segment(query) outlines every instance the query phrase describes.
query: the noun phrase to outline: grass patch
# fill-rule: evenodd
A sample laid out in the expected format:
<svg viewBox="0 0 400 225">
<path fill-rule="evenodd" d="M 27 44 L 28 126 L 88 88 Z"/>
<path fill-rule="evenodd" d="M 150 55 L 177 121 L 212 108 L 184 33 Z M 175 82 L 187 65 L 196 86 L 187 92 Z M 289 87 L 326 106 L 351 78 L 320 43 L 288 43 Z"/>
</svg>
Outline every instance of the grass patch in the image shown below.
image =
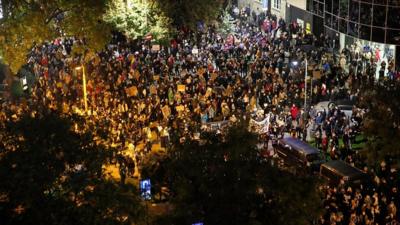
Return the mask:
<svg viewBox="0 0 400 225">
<path fill-rule="evenodd" d="M 352 143 L 352 150 L 357 151 L 361 150 L 363 149 L 365 145 L 367 140 L 366 139 L 362 133 L 356 135 L 355 142 Z M 343 148 L 344 146 L 342 138 L 339 138 L 339 148 Z M 315 141 L 313 138 L 312 140 L 308 142 L 311 146 L 316 147 Z"/>
</svg>

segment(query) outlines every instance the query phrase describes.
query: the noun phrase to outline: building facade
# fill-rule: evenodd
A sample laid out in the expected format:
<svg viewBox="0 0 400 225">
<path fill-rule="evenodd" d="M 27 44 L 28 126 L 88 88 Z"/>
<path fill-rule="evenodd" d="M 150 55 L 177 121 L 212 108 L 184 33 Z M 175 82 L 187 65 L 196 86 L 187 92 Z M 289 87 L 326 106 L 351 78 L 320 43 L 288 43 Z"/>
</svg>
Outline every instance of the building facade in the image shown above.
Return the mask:
<svg viewBox="0 0 400 225">
<path fill-rule="evenodd" d="M 304 28 L 307 33 L 312 33 L 318 36 L 324 33 L 323 18 L 323 8 L 318 11 L 313 12 L 313 11 L 308 10 L 308 5 L 306 0 L 288 0 L 286 7 L 286 20 L 290 22 L 297 22 L 300 26 Z"/>
<path fill-rule="evenodd" d="M 378 60 L 378 65 L 382 61 L 387 61 L 394 58 L 398 65 L 400 62 L 400 0 L 268 0 L 269 10 L 278 17 L 285 18 L 287 22 L 291 22 L 295 21 L 307 31 L 319 36 L 321 34 L 330 36 L 335 42 L 334 48 L 339 51 L 346 47 L 357 46 L 361 52 L 367 50 L 372 50 Z M 243 6 L 249 6 L 253 10 L 261 9 L 262 0 L 239 0 Z"/>
<path fill-rule="evenodd" d="M 289 0 L 238 0 L 238 4 L 239 8 L 248 7 L 250 7 L 252 11 L 253 10 L 260 13 L 260 12 L 268 10 L 273 14 L 277 16 L 278 17 L 285 18 L 286 8 L 285 9 L 286 2 Z"/>
<path fill-rule="evenodd" d="M 383 62 L 387 64 L 393 58 L 397 64 L 400 63 L 400 0 L 307 0 L 307 11 L 323 15 L 325 33 L 339 41 L 339 50 L 346 48 L 354 48 L 362 54 L 368 52 L 372 53 L 370 57 L 374 57 L 377 62 L 377 71 Z M 321 13 L 321 8 L 324 11 Z"/>
<path fill-rule="evenodd" d="M 311 12 L 306 10 L 307 8 L 307 0 L 239 0 L 238 4 L 240 8 L 249 7 L 256 12 L 260 12 L 264 10 L 268 10 L 279 18 L 282 18 L 290 22 L 296 21 L 299 25 L 305 28 L 309 32 L 317 34 L 323 33 L 323 9 L 322 13 L 318 14 L 318 17 Z M 317 26 L 313 26 L 314 23 L 318 24 Z"/>
</svg>

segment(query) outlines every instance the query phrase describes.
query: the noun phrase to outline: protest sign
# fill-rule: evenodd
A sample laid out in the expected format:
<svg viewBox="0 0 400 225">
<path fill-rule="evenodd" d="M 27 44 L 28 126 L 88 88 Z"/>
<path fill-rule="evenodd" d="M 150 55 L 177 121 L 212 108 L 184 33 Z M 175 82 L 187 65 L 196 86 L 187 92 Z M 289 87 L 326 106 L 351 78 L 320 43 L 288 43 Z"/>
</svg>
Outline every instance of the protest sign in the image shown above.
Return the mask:
<svg viewBox="0 0 400 225">
<path fill-rule="evenodd" d="M 184 85 L 177 85 L 177 91 L 180 92 L 185 92 L 186 86 Z"/>
<path fill-rule="evenodd" d="M 125 89 L 127 95 L 131 97 L 134 96 L 136 96 L 138 92 L 137 87 L 135 86 L 130 87 Z"/>
<path fill-rule="evenodd" d="M 169 118 L 171 112 L 169 106 L 168 105 L 164 105 L 166 106 L 162 107 L 162 113 L 165 119 L 166 117 L 166 119 Z"/>
<path fill-rule="evenodd" d="M 176 106 L 176 111 L 181 112 L 179 111 L 184 111 L 184 106 L 180 105 L 178 106 Z"/>
<path fill-rule="evenodd" d="M 157 89 L 155 85 L 151 85 L 150 88 L 150 94 L 152 94 L 156 95 L 157 93 Z"/>
<path fill-rule="evenodd" d="M 321 71 L 313 71 L 313 79 L 320 79 L 321 77 Z"/>
</svg>

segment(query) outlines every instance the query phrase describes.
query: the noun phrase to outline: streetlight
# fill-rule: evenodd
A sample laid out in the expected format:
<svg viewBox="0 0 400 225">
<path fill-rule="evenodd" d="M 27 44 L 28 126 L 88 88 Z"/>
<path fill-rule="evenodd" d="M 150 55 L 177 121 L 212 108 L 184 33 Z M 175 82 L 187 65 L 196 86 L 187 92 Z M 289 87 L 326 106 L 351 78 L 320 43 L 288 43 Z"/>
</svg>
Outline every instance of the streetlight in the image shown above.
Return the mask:
<svg viewBox="0 0 400 225">
<path fill-rule="evenodd" d="M 306 136 L 307 132 L 306 128 L 307 112 L 307 85 L 308 67 L 308 61 L 306 56 L 305 59 L 305 89 L 304 106 L 304 111 L 303 132 L 303 141 L 306 141 Z M 312 91 L 312 86 L 311 89 Z"/>
<path fill-rule="evenodd" d="M 304 76 L 305 84 L 305 91 L 304 106 L 304 110 L 306 110 L 307 98 L 307 84 L 308 68 L 308 62 L 306 57 L 305 60 L 305 78 Z"/>
<path fill-rule="evenodd" d="M 85 113 L 87 113 L 88 109 L 87 102 L 87 98 L 86 83 L 86 79 L 85 68 L 83 64 L 82 66 L 76 67 L 75 70 L 81 70 L 82 68 L 82 72 L 83 88 L 83 93 L 84 101 Z"/>
</svg>

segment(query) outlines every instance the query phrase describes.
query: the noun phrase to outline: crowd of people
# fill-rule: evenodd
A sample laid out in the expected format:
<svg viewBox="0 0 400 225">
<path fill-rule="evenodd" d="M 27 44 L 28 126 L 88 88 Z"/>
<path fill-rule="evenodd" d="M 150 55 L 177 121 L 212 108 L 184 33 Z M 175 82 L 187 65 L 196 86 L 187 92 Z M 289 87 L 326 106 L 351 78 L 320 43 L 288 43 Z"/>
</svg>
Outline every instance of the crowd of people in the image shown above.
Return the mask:
<svg viewBox="0 0 400 225">
<path fill-rule="evenodd" d="M 308 96 L 308 106 L 323 100 L 356 99 L 363 83 L 373 81 L 368 74 L 374 62 L 341 64 L 342 60 L 336 60 L 335 54 L 328 53 L 333 41 L 325 36 L 317 37 L 306 33 L 296 22 L 288 23 L 282 19 L 265 13 L 252 17 L 246 10 L 235 14 L 234 34 L 218 33 L 215 26 L 203 27 L 196 31 L 181 28 L 168 46 L 152 45 L 150 40 L 129 41 L 116 33 L 111 43 L 101 53 L 80 55 L 72 53 L 74 46 L 85 44 L 82 40 L 66 37 L 34 46 L 27 62 L 37 80 L 25 102 L 9 101 L 2 105 L 3 120 L 14 119 L 25 112 L 36 114 L 44 110 L 58 110 L 65 114 L 80 113 L 86 115 L 87 123 L 85 129 L 91 130 L 100 141 L 132 153 L 123 160 L 132 176 L 135 164 L 140 168 L 142 160 L 152 151 L 156 143 L 167 149 L 170 138 L 188 139 L 193 138 L 210 124 L 225 121 L 233 122 L 251 117 L 268 118 L 268 132 L 276 137 L 286 132 L 303 139 L 308 134 L 303 127 L 312 126 L 317 146 L 333 159 L 342 159 L 355 164 L 356 156 L 351 150 L 353 133 L 362 121 L 363 110 L 355 108 L 351 118 L 345 116 L 337 107 L 318 112 L 313 107 L 303 108 L 304 97 Z M 397 172 L 388 172 L 377 177 L 375 189 L 355 189 L 340 187 L 324 187 L 326 212 L 320 224 L 370 224 L 395 221 L 399 216 L 395 209 L 399 206 L 396 188 L 388 190 L 396 185 L 390 181 Z M 304 75 L 304 59 L 319 73 L 319 77 L 313 77 L 306 94 Z M 88 111 L 84 112 L 83 74 L 82 65 L 85 69 Z M 341 57 L 348 57 L 349 62 L 358 61 L 358 56 L 344 52 Z M 344 147 L 339 146 L 339 138 L 343 139 Z M 312 50 L 303 46 L 315 46 Z M 301 62 L 297 66 L 293 62 Z"/>
<path fill-rule="evenodd" d="M 364 172 L 368 173 L 374 181 L 366 185 L 361 185 L 355 188 L 350 186 L 346 186 L 341 183 L 337 187 L 321 186 L 321 190 L 325 197 L 323 203 L 325 214 L 319 219 L 319 224 L 328 225 L 339 225 L 343 224 L 356 225 L 381 225 L 379 224 L 394 225 L 399 224 L 399 212 L 397 209 L 399 206 L 399 172 L 384 161 L 383 160 L 379 167 L 376 171 L 372 169 L 364 168 Z"/>
</svg>

